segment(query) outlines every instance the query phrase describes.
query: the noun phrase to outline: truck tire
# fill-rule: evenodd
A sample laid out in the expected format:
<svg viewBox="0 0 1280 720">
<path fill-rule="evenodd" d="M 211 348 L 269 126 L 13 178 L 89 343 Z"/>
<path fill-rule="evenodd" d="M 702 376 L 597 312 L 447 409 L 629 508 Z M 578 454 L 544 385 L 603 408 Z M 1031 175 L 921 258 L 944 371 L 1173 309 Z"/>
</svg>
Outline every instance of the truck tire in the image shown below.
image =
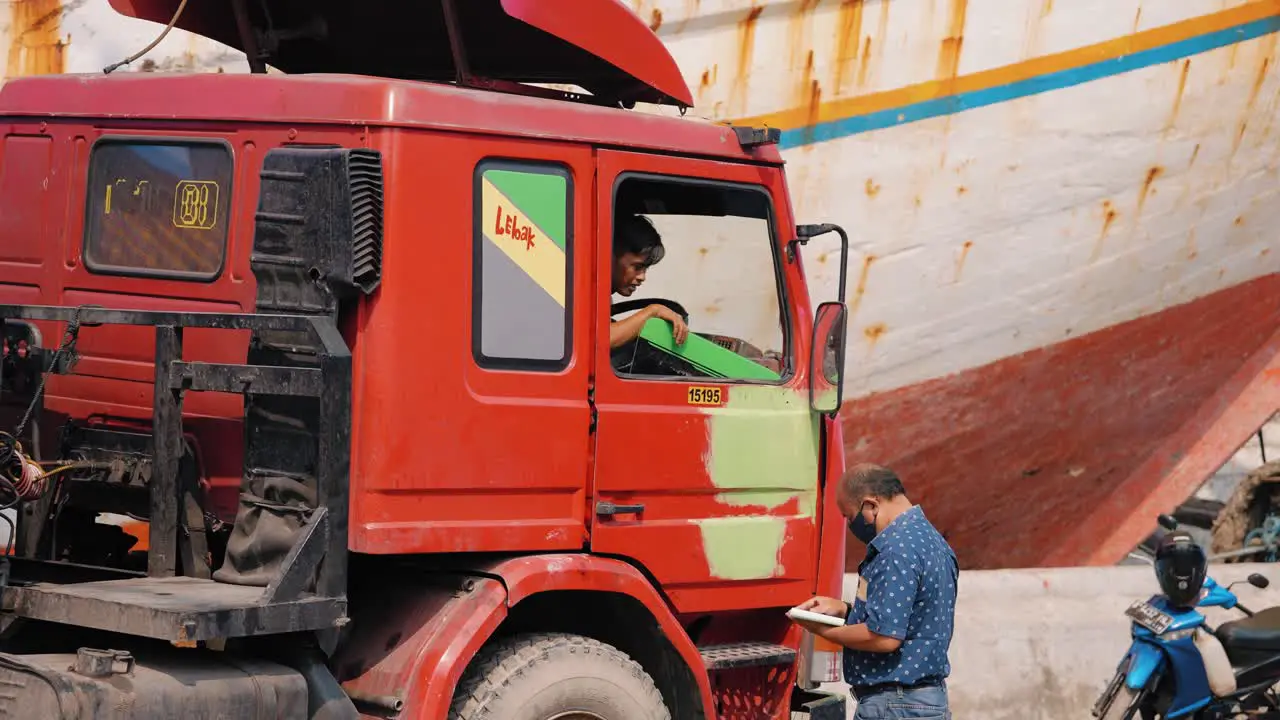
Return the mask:
<svg viewBox="0 0 1280 720">
<path fill-rule="evenodd" d="M 561 633 L 519 634 L 497 642 L 480 652 L 460 681 L 450 709 L 449 720 L 670 720 L 670 714 L 654 682 L 639 664 L 614 647 L 586 637 Z"/>
</svg>

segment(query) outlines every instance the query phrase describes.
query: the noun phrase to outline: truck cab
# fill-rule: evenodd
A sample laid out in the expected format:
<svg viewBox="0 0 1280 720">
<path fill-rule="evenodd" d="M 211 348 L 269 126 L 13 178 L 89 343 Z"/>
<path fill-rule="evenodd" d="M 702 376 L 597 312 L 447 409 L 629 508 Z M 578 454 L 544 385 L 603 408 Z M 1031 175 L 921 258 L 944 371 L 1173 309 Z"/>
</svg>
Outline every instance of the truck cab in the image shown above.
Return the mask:
<svg viewBox="0 0 1280 720">
<path fill-rule="evenodd" d="M 17 517 L 0 589 L 0 675 L 29 689 L 18 701 L 59 718 L 129 700 L 136 712 L 274 712 L 273 717 L 553 718 L 573 708 L 598 718 L 776 718 L 798 711 L 844 717 L 843 700 L 814 692 L 818 680 L 835 680 L 838 655 L 789 623 L 784 611 L 816 594 L 839 594 L 845 531 L 832 494 L 844 464 L 838 424 L 845 327 L 844 292 L 812 309 L 801 257 L 808 238 L 840 228 L 797 223 L 774 131 L 681 119 L 692 95 L 657 37 L 617 0 L 575 0 L 573 11 L 523 0 L 389 4 L 111 0 L 119 12 L 205 35 L 247 53 L 248 74 L 166 74 L 121 72 L 17 79 L 0 90 L 0 308 L 6 347 L 0 374 L 0 495 Z M 718 319 L 745 287 L 777 289 L 761 307 Z M 637 270 L 619 271 L 634 232 L 651 238 Z M 715 245 L 734 245 L 732 267 L 702 260 Z"/>
</svg>

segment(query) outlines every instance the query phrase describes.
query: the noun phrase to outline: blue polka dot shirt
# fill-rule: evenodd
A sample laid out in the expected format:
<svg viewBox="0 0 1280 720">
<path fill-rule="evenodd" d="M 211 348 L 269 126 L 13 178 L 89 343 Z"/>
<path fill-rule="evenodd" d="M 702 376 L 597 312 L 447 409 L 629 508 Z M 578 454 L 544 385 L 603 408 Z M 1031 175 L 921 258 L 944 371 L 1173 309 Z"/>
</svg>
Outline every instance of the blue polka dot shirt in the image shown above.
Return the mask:
<svg viewBox="0 0 1280 720">
<path fill-rule="evenodd" d="M 958 563 L 952 549 L 927 519 L 919 506 L 914 506 L 893 520 L 869 545 L 867 555 L 859 568 L 859 587 L 865 579 L 866 598 L 859 591 L 846 622 L 850 624 L 865 623 L 872 632 L 902 640 L 901 648 L 892 653 L 877 653 L 845 649 L 843 659 L 845 681 L 853 687 L 893 683 L 911 685 L 925 681 L 946 679 L 950 671 L 948 652 L 953 632 L 958 576 Z"/>
</svg>

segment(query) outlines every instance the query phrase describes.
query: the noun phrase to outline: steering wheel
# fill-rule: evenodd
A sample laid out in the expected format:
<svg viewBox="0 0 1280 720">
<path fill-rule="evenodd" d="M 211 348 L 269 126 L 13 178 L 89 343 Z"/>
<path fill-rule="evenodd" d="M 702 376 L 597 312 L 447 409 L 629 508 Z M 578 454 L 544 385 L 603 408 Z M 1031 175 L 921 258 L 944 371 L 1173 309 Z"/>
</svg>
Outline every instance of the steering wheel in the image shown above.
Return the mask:
<svg viewBox="0 0 1280 720">
<path fill-rule="evenodd" d="M 689 315 L 686 309 L 679 302 L 663 298 L 654 298 L 652 299 L 635 299 L 622 301 L 611 305 L 611 317 L 622 313 L 640 309 L 652 304 L 656 304 L 664 306 L 681 316 L 682 320 L 688 325 Z"/>
</svg>

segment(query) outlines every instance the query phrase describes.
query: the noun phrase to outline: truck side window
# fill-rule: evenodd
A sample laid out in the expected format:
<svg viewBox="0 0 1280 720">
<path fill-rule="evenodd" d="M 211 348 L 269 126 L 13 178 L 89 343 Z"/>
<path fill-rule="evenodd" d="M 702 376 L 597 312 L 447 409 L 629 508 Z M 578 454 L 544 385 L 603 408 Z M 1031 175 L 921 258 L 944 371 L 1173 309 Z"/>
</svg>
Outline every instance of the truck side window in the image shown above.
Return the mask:
<svg viewBox="0 0 1280 720">
<path fill-rule="evenodd" d="M 787 324 L 782 297 L 782 276 L 770 196 L 762 187 L 665 177 L 630 174 L 622 176 L 615 187 L 611 318 L 617 343 L 610 354 L 616 373 L 630 377 L 677 376 L 777 384 L 790 370 Z M 689 331 L 680 343 L 683 329 L 671 321 L 672 313 L 683 318 Z M 645 316 L 643 323 L 625 321 L 639 312 Z"/>
<path fill-rule="evenodd" d="M 228 232 L 234 160 L 230 146 L 222 141 L 152 138 L 120 138 L 107 136 L 96 142 L 90 154 L 83 256 L 87 270 L 99 274 L 146 276 L 210 282 L 220 274 L 224 261 Z"/>
<path fill-rule="evenodd" d="M 477 363 L 486 368 L 556 371 L 567 366 L 572 353 L 571 323 L 572 301 L 572 178 L 563 165 L 507 160 L 486 160 L 478 166 L 474 180 L 473 311 L 472 351 Z"/>
</svg>

